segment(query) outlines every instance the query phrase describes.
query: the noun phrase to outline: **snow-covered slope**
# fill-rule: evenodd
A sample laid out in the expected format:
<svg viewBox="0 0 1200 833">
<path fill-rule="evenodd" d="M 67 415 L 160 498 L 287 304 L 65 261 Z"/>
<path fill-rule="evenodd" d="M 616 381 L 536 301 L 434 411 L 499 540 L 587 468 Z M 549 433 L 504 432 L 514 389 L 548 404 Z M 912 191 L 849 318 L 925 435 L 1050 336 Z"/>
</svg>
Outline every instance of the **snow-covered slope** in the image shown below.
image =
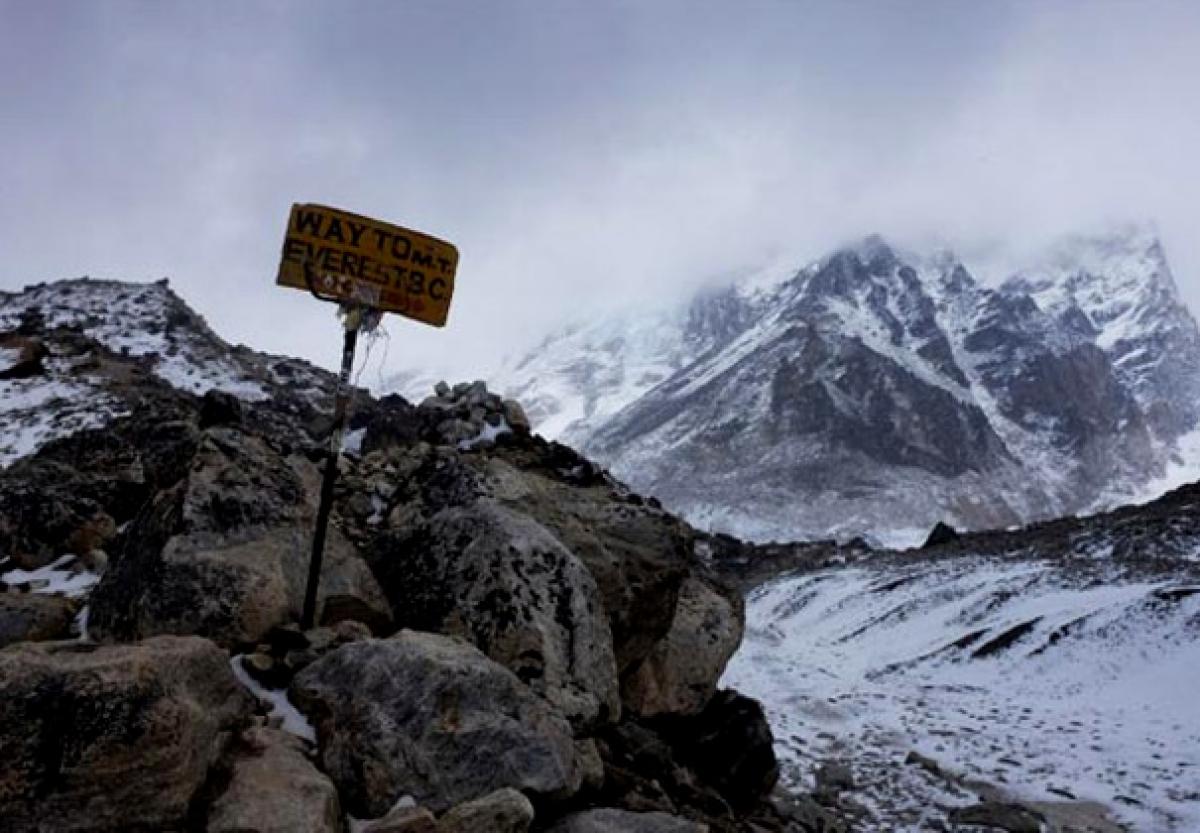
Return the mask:
<svg viewBox="0 0 1200 833">
<path fill-rule="evenodd" d="M 1200 831 L 1200 711 L 1193 695 L 1200 683 L 1200 488 L 1190 487 L 1149 508 L 1001 536 L 979 536 L 940 552 L 880 553 L 839 566 L 815 565 L 769 581 L 749 594 L 747 636 L 724 681 L 764 701 L 784 758 L 786 779 L 811 788 L 816 767 L 831 760 L 845 762 L 854 774 L 853 800 L 869 809 L 871 830 L 924 831 L 947 823 L 953 808 L 973 804 L 994 787 L 1026 802 L 1097 801 L 1140 833 Z"/>
<path fill-rule="evenodd" d="M 668 311 L 600 319 L 549 339 L 531 354 L 505 366 L 495 384 L 528 402 L 538 430 L 581 446 L 641 491 L 654 494 L 698 525 L 760 540 L 868 534 L 894 542 L 909 541 L 940 519 L 971 528 L 1002 526 L 1144 498 L 1152 484 L 1179 480 L 1171 471 L 1200 415 L 1200 331 L 1178 297 L 1161 244 L 1143 228 L 1066 242 L 998 288 L 983 286 L 952 253 L 914 256 L 871 237 L 796 272 L 736 285 Z"/>
<path fill-rule="evenodd" d="M 163 281 L 147 284 L 85 279 L 33 285 L 18 293 L 0 293 L 0 434 L 0 467 L 33 452 L 50 440 L 87 428 L 98 427 L 130 411 L 145 391 L 130 382 L 149 375 L 173 389 L 197 396 L 215 388 L 252 403 L 282 393 L 296 413 L 310 406 L 324 408 L 329 399 L 332 376 L 300 360 L 265 355 L 240 345 L 231 346 L 214 333 Z M 14 369 L 23 356 L 27 359 L 27 369 Z"/>
</svg>

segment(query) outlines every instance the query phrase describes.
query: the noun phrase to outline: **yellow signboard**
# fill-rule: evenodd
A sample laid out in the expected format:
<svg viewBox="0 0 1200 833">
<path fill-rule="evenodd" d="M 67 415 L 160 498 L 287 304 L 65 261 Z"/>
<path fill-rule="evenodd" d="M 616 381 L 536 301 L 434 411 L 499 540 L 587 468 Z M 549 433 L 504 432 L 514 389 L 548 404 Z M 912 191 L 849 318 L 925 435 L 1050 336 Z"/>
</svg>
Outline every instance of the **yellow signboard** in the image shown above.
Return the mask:
<svg viewBox="0 0 1200 833">
<path fill-rule="evenodd" d="M 445 324 L 453 291 L 459 252 L 453 244 L 414 231 L 325 206 L 310 204 L 293 204 L 289 220 L 276 284 L 306 290 L 310 288 L 305 275 L 306 260 L 319 294 L 396 313 L 439 327 Z"/>
</svg>

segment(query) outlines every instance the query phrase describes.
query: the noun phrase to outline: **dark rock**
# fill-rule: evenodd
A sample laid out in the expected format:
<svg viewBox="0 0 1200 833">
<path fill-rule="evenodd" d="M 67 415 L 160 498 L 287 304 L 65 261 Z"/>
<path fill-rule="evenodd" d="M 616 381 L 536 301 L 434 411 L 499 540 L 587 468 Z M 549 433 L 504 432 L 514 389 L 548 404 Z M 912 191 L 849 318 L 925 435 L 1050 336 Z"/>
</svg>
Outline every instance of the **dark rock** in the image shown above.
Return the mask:
<svg viewBox="0 0 1200 833">
<path fill-rule="evenodd" d="M 215 389 L 211 389 L 205 393 L 201 400 L 199 416 L 199 426 L 203 428 L 220 425 L 240 425 L 243 418 L 241 401 L 234 395 Z"/>
<path fill-rule="evenodd" d="M 824 790 L 834 793 L 853 789 L 855 784 L 853 775 L 850 765 L 843 761 L 826 761 L 817 768 L 815 775 L 815 779 L 818 790 Z"/>
<path fill-rule="evenodd" d="M 330 653 L 298 674 L 289 693 L 294 703 L 312 719 L 318 731 L 323 767 L 336 782 L 349 811 L 359 817 L 377 817 L 386 813 L 397 795 L 411 795 L 421 804 L 439 812 L 507 786 L 551 800 L 564 799 L 578 791 L 580 779 L 570 725 L 562 715 L 530 691 L 512 673 L 461 640 L 403 630 L 391 639 L 354 642 Z"/>
<path fill-rule="evenodd" d="M 71 625 L 79 607 L 78 601 L 58 595 L 31 593 L 0 592 L 0 648 L 21 641 L 40 641 L 67 638 L 70 634 Z"/>
<path fill-rule="evenodd" d="M 922 546 L 922 550 L 931 548 L 954 541 L 960 537 L 958 531 L 944 522 L 940 521 L 933 528 Z"/>
<path fill-rule="evenodd" d="M 49 352 L 41 339 L 13 334 L 0 338 L 0 349 L 14 353 L 16 357 L 5 366 L 0 366 L 0 380 L 22 379 L 45 374 L 43 361 Z"/>
<path fill-rule="evenodd" d="M 261 653 L 255 653 L 242 656 L 239 660 L 243 668 L 249 676 L 268 688 L 278 688 L 290 682 L 290 669 L 269 655 Z"/>
<path fill-rule="evenodd" d="M 727 688 L 717 693 L 701 714 L 691 719 L 670 724 L 673 740 L 682 760 L 716 788 L 735 810 L 743 810 L 752 806 L 768 795 L 777 783 L 780 772 L 773 748 L 773 737 L 761 705 L 756 701 Z"/>
<path fill-rule="evenodd" d="M 205 639 L 162 637 L 129 646 L 83 646 L 76 643 L 19 644 L 0 651 L 0 816 L 5 830 L 14 833 L 53 830 L 154 831 L 180 828 L 222 747 L 223 734 L 248 718 L 251 702 L 232 675 L 227 654 Z"/>
</svg>

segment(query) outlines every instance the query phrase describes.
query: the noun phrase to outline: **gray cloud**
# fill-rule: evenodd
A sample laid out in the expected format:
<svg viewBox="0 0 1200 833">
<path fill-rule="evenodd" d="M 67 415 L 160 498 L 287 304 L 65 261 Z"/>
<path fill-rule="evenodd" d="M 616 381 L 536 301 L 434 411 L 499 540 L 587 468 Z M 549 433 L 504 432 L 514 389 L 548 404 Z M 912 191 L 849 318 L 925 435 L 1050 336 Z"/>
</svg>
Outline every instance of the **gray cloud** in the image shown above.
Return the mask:
<svg viewBox="0 0 1200 833">
<path fill-rule="evenodd" d="M 1157 220 L 1192 307 L 1200 300 L 1200 254 L 1194 205 L 1200 170 L 1200 9 L 1189 3 L 511 3 L 29 3 L 0 1 L 0 253 L 0 288 L 78 274 L 149 280 L 163 275 L 228 338 L 333 364 L 338 342 L 331 313 L 304 295 L 272 286 L 287 209 L 292 201 L 320 201 L 412 226 L 457 242 L 463 253 L 455 305 L 445 331 L 393 321 L 389 365 L 442 360 L 468 376 L 509 343 L 524 342 L 564 316 L 641 301 L 652 303 L 789 252 L 802 259 L 872 230 L 920 245 L 934 240 L 969 251 L 1031 248 L 1052 236 L 1130 217 Z"/>
</svg>

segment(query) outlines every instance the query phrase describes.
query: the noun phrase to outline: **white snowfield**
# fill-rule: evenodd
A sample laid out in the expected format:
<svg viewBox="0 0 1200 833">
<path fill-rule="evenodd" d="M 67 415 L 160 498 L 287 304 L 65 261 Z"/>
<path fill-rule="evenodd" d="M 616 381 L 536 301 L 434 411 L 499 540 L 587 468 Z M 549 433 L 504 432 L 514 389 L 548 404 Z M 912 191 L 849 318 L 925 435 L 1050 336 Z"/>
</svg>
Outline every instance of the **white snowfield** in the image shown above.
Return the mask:
<svg viewBox="0 0 1200 833">
<path fill-rule="evenodd" d="M 853 798 L 872 811 L 879 831 L 923 831 L 946 819 L 949 808 L 976 803 L 975 795 L 904 760 L 912 749 L 965 778 L 992 783 L 1024 801 L 1096 800 L 1138 833 L 1196 833 L 1200 825 L 1200 586 L 1163 579 L 1126 580 L 1103 566 L 1103 551 L 1086 571 L 1045 562 L 970 558 L 828 570 L 777 580 L 753 591 L 748 600 L 746 639 L 722 681 L 764 701 L 789 783 L 812 788 L 815 765 L 829 759 L 849 762 L 857 781 Z"/>
</svg>

